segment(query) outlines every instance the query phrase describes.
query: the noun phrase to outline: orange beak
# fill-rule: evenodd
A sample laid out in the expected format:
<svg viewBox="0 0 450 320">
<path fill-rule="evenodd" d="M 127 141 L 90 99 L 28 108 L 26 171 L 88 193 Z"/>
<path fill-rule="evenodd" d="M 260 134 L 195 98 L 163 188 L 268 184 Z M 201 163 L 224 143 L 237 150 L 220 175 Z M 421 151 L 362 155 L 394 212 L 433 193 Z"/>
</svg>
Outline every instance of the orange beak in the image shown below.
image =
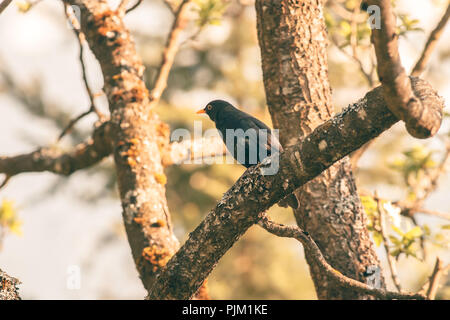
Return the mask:
<svg viewBox="0 0 450 320">
<path fill-rule="evenodd" d="M 200 110 L 195 113 L 198 114 L 202 114 L 207 112 L 203 109 Z"/>
</svg>

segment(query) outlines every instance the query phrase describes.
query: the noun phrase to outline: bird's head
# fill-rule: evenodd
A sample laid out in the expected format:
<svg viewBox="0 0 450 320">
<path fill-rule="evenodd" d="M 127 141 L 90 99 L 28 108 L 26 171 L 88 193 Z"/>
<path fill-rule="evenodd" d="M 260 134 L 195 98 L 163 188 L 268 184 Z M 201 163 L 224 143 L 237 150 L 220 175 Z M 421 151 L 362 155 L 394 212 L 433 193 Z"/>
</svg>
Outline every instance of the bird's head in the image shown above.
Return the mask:
<svg viewBox="0 0 450 320">
<path fill-rule="evenodd" d="M 212 121 L 216 121 L 218 119 L 219 113 L 225 109 L 235 108 L 231 105 L 231 104 L 223 100 L 213 100 L 206 105 L 206 107 L 198 111 L 197 110 L 197 114 L 203 114 L 203 113 L 207 114 Z"/>
</svg>

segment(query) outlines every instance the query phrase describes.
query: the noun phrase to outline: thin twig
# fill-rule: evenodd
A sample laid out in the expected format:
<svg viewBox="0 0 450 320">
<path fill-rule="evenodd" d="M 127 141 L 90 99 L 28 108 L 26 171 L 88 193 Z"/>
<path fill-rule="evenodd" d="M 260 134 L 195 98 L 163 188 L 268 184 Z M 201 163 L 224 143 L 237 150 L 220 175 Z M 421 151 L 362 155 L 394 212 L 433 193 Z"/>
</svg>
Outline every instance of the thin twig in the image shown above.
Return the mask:
<svg viewBox="0 0 450 320">
<path fill-rule="evenodd" d="M 77 122 L 89 114 L 93 111 L 91 107 L 90 109 L 82 113 L 70 121 L 68 125 L 64 128 L 58 137 L 57 141 L 60 141 L 73 127 Z"/>
<path fill-rule="evenodd" d="M 366 71 L 362 62 L 358 57 L 353 54 L 348 53 L 341 44 L 340 46 L 335 36 L 331 36 L 331 40 L 338 50 L 339 50 L 345 55 L 357 63 L 360 71 L 368 83 L 368 85 L 372 88 L 374 87 L 373 72 L 370 72 L 370 73 Z"/>
<path fill-rule="evenodd" d="M 344 47 L 338 44 L 338 41 L 335 36 L 332 36 L 331 39 L 334 45 L 344 54 L 352 60 L 357 63 L 360 71 L 366 80 L 371 89 L 374 87 L 374 82 L 373 77 L 374 67 L 372 63 L 371 72 L 367 72 L 358 54 L 358 44 L 357 29 L 358 19 L 361 15 L 360 10 L 360 6 L 356 5 L 350 16 L 346 17 L 351 21 L 351 30 L 350 43 L 352 52 L 351 54 L 346 51 Z M 373 142 L 375 140 L 371 140 L 360 148 L 351 154 L 350 157 L 353 170 L 356 169 L 358 162 L 361 157 Z M 333 0 L 332 5 L 335 8 L 341 8 L 346 12 L 346 10 L 337 4 Z"/>
<path fill-rule="evenodd" d="M 420 247 L 422 251 L 422 260 L 423 262 L 426 261 L 427 256 L 426 239 L 426 234 L 422 232 L 422 233 L 419 238 L 420 243 Z M 420 227 L 419 223 L 418 223 L 416 218 L 414 214 L 413 216 L 410 217 L 410 218 L 415 228 L 416 227 Z"/>
<path fill-rule="evenodd" d="M 143 1 L 144 0 L 138 0 L 134 5 L 126 10 L 126 14 L 132 11 L 138 7 Z"/>
<path fill-rule="evenodd" d="M 71 10 L 69 5 L 65 3 L 64 6 L 66 16 L 72 24 L 72 28 L 75 34 L 78 41 L 79 47 L 79 60 L 81 65 L 83 82 L 90 100 L 90 107 L 89 109 L 70 121 L 68 125 L 62 131 L 57 140 L 60 141 L 72 128 L 78 121 L 90 113 L 95 112 L 100 120 L 104 117 L 102 113 L 96 108 L 94 99 L 98 95 L 94 95 L 88 83 L 87 76 L 86 68 L 84 60 L 84 47 L 85 37 L 84 33 L 80 31 L 80 26 L 78 20 Z"/>
<path fill-rule="evenodd" d="M 175 4 L 173 4 L 169 1 L 167 0 L 163 0 L 163 2 L 172 13 L 173 14 L 175 15 L 176 13 L 176 9 L 174 5 Z"/>
<path fill-rule="evenodd" d="M 84 33 L 82 33 L 80 27 L 79 22 L 73 12 L 66 10 L 67 15 L 71 22 L 73 27 L 73 30 L 75 34 L 79 44 L 79 58 L 82 70 L 82 75 L 84 84 L 90 100 L 91 107 L 97 114 L 100 119 L 103 116 L 97 109 L 94 102 L 96 95 L 94 95 L 88 83 L 87 76 L 86 67 L 84 61 L 83 51 L 84 46 L 83 45 L 86 41 Z M 68 5 L 65 6 L 68 9 Z"/>
<path fill-rule="evenodd" d="M 8 183 L 11 177 L 11 175 L 6 175 L 4 181 L 1 183 L 0 188 L 1 189 Z"/>
<path fill-rule="evenodd" d="M 0 15 L 12 1 L 13 0 L 5 0 L 1 3 L 0 4 Z"/>
<path fill-rule="evenodd" d="M 271 221 L 265 212 L 260 215 L 260 220 L 259 225 L 269 232 L 280 237 L 284 237 L 293 238 L 299 241 L 311 252 L 311 256 L 320 267 L 325 274 L 336 281 L 341 285 L 362 293 L 369 294 L 381 299 L 417 299 L 421 300 L 425 299 L 425 295 L 414 293 L 400 293 L 383 290 L 375 288 L 363 283 L 345 276 L 328 264 L 316 243 L 314 241 L 309 234 L 301 229 L 297 226 L 287 226 Z"/>
<path fill-rule="evenodd" d="M 427 298 L 431 300 L 435 298 L 436 291 L 438 286 L 439 286 L 440 277 L 443 275 L 447 274 L 450 269 L 450 264 L 448 264 L 444 267 L 443 268 L 442 263 L 439 257 L 437 257 L 436 260 L 434 268 L 432 273 L 428 279 L 423 285 L 421 289 L 418 292 L 427 296 Z M 435 291 L 434 293 L 432 292 Z"/>
<path fill-rule="evenodd" d="M 153 88 L 150 94 L 150 100 L 154 101 L 158 101 L 167 85 L 167 81 L 169 74 L 171 68 L 173 64 L 175 56 L 179 48 L 179 39 L 181 32 L 184 28 L 186 23 L 185 24 L 187 10 L 191 0 L 183 0 L 179 6 L 176 12 L 174 21 L 166 43 L 162 57 L 162 61 L 158 70 L 155 83 Z"/>
<path fill-rule="evenodd" d="M 395 261 L 390 253 L 389 244 L 387 235 L 386 230 L 385 215 L 385 211 L 382 205 L 381 201 L 378 197 L 378 194 L 375 190 L 375 196 L 377 204 L 379 216 L 380 232 L 383 240 L 383 244 L 385 249 L 387 258 L 391 273 L 391 277 L 398 291 L 398 292 L 402 292 L 401 286 L 400 282 L 398 278 L 396 265 Z"/>
<path fill-rule="evenodd" d="M 446 141 L 446 149 L 444 157 L 439 166 L 434 170 L 430 173 L 430 182 L 427 187 L 424 191 L 421 197 L 416 201 L 416 205 L 422 204 L 427 197 L 433 192 L 435 191 L 438 185 L 439 178 L 446 172 L 447 168 L 450 164 L 450 141 Z"/>
<path fill-rule="evenodd" d="M 412 208 L 409 206 L 405 205 L 403 201 L 392 201 L 392 205 L 396 206 L 397 207 L 401 210 L 400 214 L 403 216 L 410 218 L 416 213 L 421 213 L 442 218 L 445 219 L 450 220 L 450 214 L 448 213 L 428 209 L 421 207 L 416 207 Z M 381 201 L 391 201 L 386 199 L 385 199 L 378 197 L 378 198 L 370 192 L 366 190 L 362 190 L 361 192 L 360 190 L 360 195 L 368 196 L 373 198 L 376 201 L 380 200 Z"/>
<path fill-rule="evenodd" d="M 426 295 L 427 299 L 430 300 L 434 300 L 439 286 L 441 276 L 448 270 L 449 266 L 449 265 L 445 267 L 444 268 L 442 260 L 438 257 L 437 257 L 433 272 L 430 278 L 429 283 L 428 289 Z"/>
<path fill-rule="evenodd" d="M 421 213 L 438 217 L 448 220 L 450 220 L 450 213 L 440 212 L 441 211 L 432 210 L 424 208 L 419 208 L 415 210 L 417 213 Z"/>
<path fill-rule="evenodd" d="M 414 194 L 419 195 L 415 200 L 411 202 L 407 201 L 398 201 L 393 203 L 401 208 L 401 213 L 402 215 L 413 219 L 414 214 L 418 212 L 431 215 L 437 216 L 444 219 L 450 220 L 450 215 L 446 213 L 441 212 L 424 208 L 423 209 L 423 205 L 426 199 L 436 190 L 438 186 L 439 178 L 444 175 L 447 169 L 450 164 L 450 142 L 446 141 L 446 149 L 444 157 L 438 167 L 432 170 L 425 175 L 421 180 L 428 179 L 427 185 L 421 189 L 418 188 L 422 185 L 417 185 L 413 190 Z"/>
<path fill-rule="evenodd" d="M 121 2 L 119 4 L 117 8 L 117 12 L 120 14 L 125 14 L 127 10 L 126 11 L 126 7 L 128 4 L 129 0 L 121 0 Z"/>
<path fill-rule="evenodd" d="M 346 20 L 351 20 L 352 18 L 358 23 L 362 23 L 367 21 L 367 15 L 364 13 L 358 12 L 358 14 L 355 14 L 355 11 L 351 12 L 341 5 L 337 4 L 336 1 L 327 1 L 327 5 L 329 4 L 334 13 L 335 13 L 342 18 Z"/>
<path fill-rule="evenodd" d="M 442 34 L 445 27 L 450 17 L 450 3 L 447 8 L 445 13 L 438 24 L 435 28 L 430 34 L 420 57 L 413 69 L 411 75 L 415 76 L 419 76 L 423 72 L 428 61 L 439 39 Z"/>
<path fill-rule="evenodd" d="M 351 20 L 351 26 L 350 43 L 352 50 L 352 54 L 355 58 L 359 60 L 357 50 L 358 46 L 357 25 L 356 17 L 360 12 L 360 8 L 357 4 L 352 12 L 350 22 Z"/>
</svg>

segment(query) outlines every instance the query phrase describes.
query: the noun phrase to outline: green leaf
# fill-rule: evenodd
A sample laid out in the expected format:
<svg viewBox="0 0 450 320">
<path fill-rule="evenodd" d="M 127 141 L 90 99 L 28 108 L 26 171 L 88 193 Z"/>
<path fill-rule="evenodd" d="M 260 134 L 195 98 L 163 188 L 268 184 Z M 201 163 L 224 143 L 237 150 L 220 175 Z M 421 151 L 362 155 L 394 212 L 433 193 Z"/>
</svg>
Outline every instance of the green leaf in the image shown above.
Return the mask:
<svg viewBox="0 0 450 320">
<path fill-rule="evenodd" d="M 339 32 L 342 36 L 346 37 L 350 35 L 351 33 L 351 26 L 349 22 L 345 20 L 342 20 L 340 23 L 340 28 Z"/>
<path fill-rule="evenodd" d="M 377 247 L 379 247 L 383 241 L 383 237 L 382 237 L 381 233 L 377 232 L 374 232 L 373 235 L 374 240 Z"/>
<path fill-rule="evenodd" d="M 397 246 L 400 246 L 401 244 L 401 240 L 394 236 L 390 235 L 389 238 L 392 243 Z"/>
<path fill-rule="evenodd" d="M 17 216 L 17 211 L 14 206 L 14 202 L 6 199 L 3 199 L 0 209 L 0 227 L 2 227 L 17 235 L 22 235 L 21 227 L 22 223 Z"/>
<path fill-rule="evenodd" d="M 402 232 L 399 228 L 394 225 L 391 226 L 394 231 L 398 234 L 403 237 L 404 236 L 404 232 Z"/>
<path fill-rule="evenodd" d="M 372 197 L 368 196 L 361 196 L 360 198 L 363 206 L 367 215 L 374 215 L 378 213 L 378 207 L 377 203 Z"/>
<path fill-rule="evenodd" d="M 401 249 L 397 249 L 393 250 L 390 254 L 392 256 L 398 258 L 401 253 L 402 253 Z"/>
<path fill-rule="evenodd" d="M 28 12 L 32 6 L 32 5 L 33 4 L 28 1 L 18 1 L 16 4 L 18 8 L 19 12 L 24 13 Z"/>
<path fill-rule="evenodd" d="M 424 224 L 422 227 L 423 230 L 425 235 L 428 236 L 431 234 L 431 230 L 427 224 Z"/>
<path fill-rule="evenodd" d="M 220 24 L 220 22 L 228 4 L 229 3 L 222 0 L 195 0 L 196 7 L 194 9 L 198 14 L 198 18 L 196 22 L 198 26 L 202 27 L 209 24 L 216 25 Z"/>
<path fill-rule="evenodd" d="M 404 237 L 408 239 L 414 239 L 418 237 L 422 236 L 423 232 L 421 228 L 418 226 L 415 227 L 407 232 L 408 233 L 404 234 Z"/>
</svg>

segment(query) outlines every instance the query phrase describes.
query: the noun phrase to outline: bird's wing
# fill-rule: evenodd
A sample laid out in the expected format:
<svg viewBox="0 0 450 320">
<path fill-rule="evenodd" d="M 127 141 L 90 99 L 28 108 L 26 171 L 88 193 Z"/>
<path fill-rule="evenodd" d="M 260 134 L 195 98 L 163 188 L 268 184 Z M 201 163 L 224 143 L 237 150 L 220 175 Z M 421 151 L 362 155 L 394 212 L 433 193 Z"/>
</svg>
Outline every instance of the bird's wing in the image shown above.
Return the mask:
<svg viewBox="0 0 450 320">
<path fill-rule="evenodd" d="M 261 121 L 257 119 L 252 117 L 247 117 L 249 118 L 244 118 L 240 120 L 240 128 L 254 129 L 258 133 L 257 141 L 253 141 L 250 143 L 257 143 L 259 150 L 266 150 L 269 157 L 273 153 L 279 152 L 283 151 L 282 147 L 280 143 L 277 138 L 269 127 Z M 263 156 L 260 160 L 262 160 Z"/>
<path fill-rule="evenodd" d="M 248 118 L 241 120 L 246 122 L 240 124 L 242 125 L 247 125 L 247 127 L 255 129 L 258 133 L 262 128 L 267 133 L 267 137 L 264 137 L 263 141 L 259 141 L 261 145 L 265 145 L 265 148 L 270 152 L 273 146 L 274 152 L 282 152 L 283 150 L 282 146 L 277 138 L 273 133 L 273 132 L 266 124 L 259 120 L 253 117 Z"/>
<path fill-rule="evenodd" d="M 216 123 L 216 127 L 220 130 L 227 148 L 237 161 L 247 167 L 248 167 L 262 161 L 265 157 L 269 156 L 273 153 L 277 153 L 283 151 L 282 147 L 277 138 L 269 127 L 261 121 L 239 110 L 230 113 L 220 123 Z M 229 140 L 226 133 L 227 128 L 236 130 L 241 129 L 244 131 L 244 135 L 235 133 L 234 139 Z M 244 155 L 241 150 L 246 150 Z M 253 132 L 246 130 L 253 129 Z M 243 158 L 245 155 L 245 161 Z"/>
</svg>

